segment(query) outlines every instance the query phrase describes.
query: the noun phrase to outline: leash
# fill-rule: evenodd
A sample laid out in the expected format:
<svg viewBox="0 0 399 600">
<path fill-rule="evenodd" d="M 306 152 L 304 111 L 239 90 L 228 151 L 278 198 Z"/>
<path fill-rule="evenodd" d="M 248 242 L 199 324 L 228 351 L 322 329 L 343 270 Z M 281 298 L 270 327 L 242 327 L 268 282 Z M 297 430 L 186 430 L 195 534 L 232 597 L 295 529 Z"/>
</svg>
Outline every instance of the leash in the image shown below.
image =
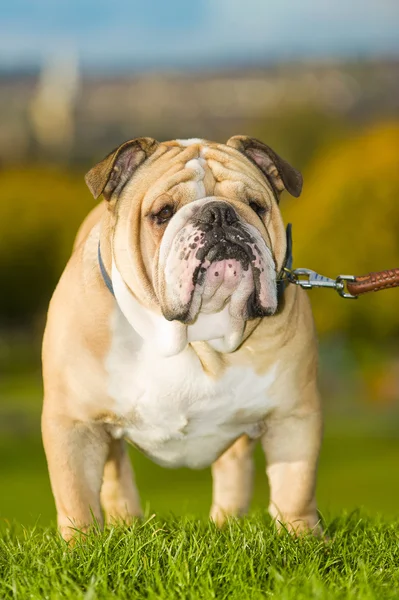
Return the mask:
<svg viewBox="0 0 399 600">
<path fill-rule="evenodd" d="M 322 275 L 310 269 L 302 268 L 292 269 L 292 250 L 291 223 L 287 227 L 287 255 L 290 260 L 286 260 L 278 279 L 278 285 L 284 285 L 291 283 L 299 286 L 305 289 L 320 288 L 328 288 L 336 290 L 341 297 L 348 299 L 357 299 L 359 295 L 370 292 L 374 292 L 399 286 L 399 268 L 375 272 L 360 276 L 350 275 L 339 275 L 334 279 Z"/>
</svg>

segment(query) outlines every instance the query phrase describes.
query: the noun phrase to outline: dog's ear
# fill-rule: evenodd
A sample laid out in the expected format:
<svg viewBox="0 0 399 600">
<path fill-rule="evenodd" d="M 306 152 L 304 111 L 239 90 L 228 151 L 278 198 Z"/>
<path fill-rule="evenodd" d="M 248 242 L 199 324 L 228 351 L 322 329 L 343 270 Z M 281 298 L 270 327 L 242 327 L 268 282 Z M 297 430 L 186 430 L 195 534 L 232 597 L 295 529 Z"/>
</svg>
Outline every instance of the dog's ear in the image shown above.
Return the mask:
<svg viewBox="0 0 399 600">
<path fill-rule="evenodd" d="M 241 152 L 257 165 L 269 181 L 278 196 L 285 188 L 292 196 L 297 197 L 301 194 L 303 182 L 301 173 L 283 159 L 268 146 L 255 138 L 238 135 L 230 138 L 226 144 L 235 148 Z"/>
<path fill-rule="evenodd" d="M 85 176 L 85 180 L 88 188 L 96 200 L 102 193 L 105 199 L 109 200 L 114 192 L 120 191 L 136 170 L 150 155 L 154 153 L 160 143 L 151 138 L 137 138 L 124 143 L 114 150 L 100 162 L 93 167 Z"/>
</svg>

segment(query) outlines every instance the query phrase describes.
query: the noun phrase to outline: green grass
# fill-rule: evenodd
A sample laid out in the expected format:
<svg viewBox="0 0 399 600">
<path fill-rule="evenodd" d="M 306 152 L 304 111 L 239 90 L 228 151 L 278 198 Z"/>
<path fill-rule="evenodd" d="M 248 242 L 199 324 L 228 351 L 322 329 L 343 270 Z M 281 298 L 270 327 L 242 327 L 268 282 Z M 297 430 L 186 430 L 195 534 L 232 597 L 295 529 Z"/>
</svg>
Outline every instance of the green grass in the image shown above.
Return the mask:
<svg viewBox="0 0 399 600">
<path fill-rule="evenodd" d="M 277 535 L 269 519 L 259 514 L 241 522 L 231 521 L 221 532 L 204 520 L 171 517 L 164 519 L 151 517 L 129 528 L 111 527 L 101 533 L 84 536 L 69 550 L 54 529 L 33 528 L 20 531 L 8 528 L 0 533 L 0 598 L 5 599 L 53 599 L 64 598 L 92 600 L 110 598 L 133 600 L 147 598 L 178 599 L 240 599 L 277 598 L 281 600 L 352 598 L 357 600 L 399 598 L 399 521 L 389 522 L 355 513 L 327 521 L 328 542 L 308 536 L 297 539 L 286 533 Z"/>
</svg>

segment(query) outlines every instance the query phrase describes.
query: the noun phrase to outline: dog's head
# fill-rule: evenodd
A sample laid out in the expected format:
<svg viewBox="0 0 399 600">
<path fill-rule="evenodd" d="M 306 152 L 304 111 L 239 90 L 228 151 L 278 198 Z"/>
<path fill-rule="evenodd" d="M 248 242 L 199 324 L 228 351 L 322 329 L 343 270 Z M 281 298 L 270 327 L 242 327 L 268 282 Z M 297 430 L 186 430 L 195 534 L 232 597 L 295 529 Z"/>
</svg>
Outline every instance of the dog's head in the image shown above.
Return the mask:
<svg viewBox="0 0 399 600">
<path fill-rule="evenodd" d="M 232 351 L 240 344 L 245 323 L 249 319 L 271 315 L 277 310 L 276 277 L 281 268 L 286 252 L 285 232 L 278 205 L 280 193 L 285 189 L 294 196 L 299 196 L 302 186 L 301 174 L 261 141 L 243 136 L 236 136 L 229 139 L 226 145 L 199 140 L 175 141 L 159 143 L 149 137 L 127 141 L 89 171 L 85 180 L 96 198 L 103 194 L 107 204 L 114 268 L 140 305 L 163 316 L 164 320 L 175 323 L 189 331 L 186 340 L 203 339 L 214 340 L 214 332 L 205 333 L 208 324 L 224 321 L 224 342 L 214 346 L 225 351 Z"/>
</svg>

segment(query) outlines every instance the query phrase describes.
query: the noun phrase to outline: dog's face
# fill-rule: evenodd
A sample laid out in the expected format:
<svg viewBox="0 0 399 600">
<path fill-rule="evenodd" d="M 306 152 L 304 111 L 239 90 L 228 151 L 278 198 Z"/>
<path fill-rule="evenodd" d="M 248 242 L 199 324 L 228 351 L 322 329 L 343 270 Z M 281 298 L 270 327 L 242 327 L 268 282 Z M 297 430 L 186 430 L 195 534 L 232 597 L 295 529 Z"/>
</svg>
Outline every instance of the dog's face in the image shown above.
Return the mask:
<svg viewBox="0 0 399 600">
<path fill-rule="evenodd" d="M 236 332 L 232 346 L 238 345 L 245 323 L 248 319 L 274 314 L 277 307 L 276 275 L 281 268 L 286 250 L 284 228 L 278 206 L 279 193 L 284 189 L 298 197 L 303 183 L 300 174 L 260 141 L 236 135 L 224 145 L 199 140 L 175 141 L 160 144 L 151 139 L 143 138 L 126 142 L 90 171 L 85 178 L 95 198 L 103 193 L 108 204 L 114 262 L 124 281 L 139 303 L 151 310 L 160 311 L 166 320 L 192 326 L 206 315 L 223 314 Z"/>
</svg>

